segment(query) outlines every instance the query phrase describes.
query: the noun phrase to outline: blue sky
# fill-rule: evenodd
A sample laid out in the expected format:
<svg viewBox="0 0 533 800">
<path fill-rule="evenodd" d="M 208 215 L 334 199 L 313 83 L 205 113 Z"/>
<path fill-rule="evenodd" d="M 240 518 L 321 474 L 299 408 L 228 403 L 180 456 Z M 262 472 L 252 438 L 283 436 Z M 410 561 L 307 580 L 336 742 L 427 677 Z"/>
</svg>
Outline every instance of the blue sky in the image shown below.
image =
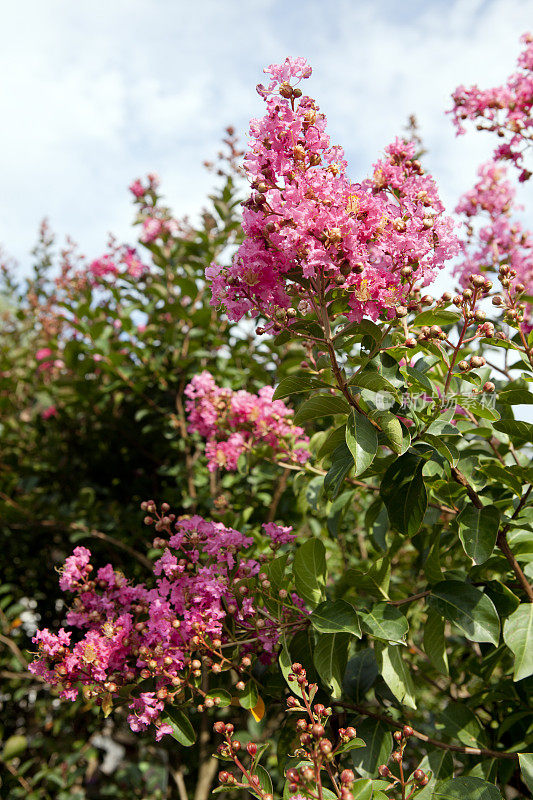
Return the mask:
<svg viewBox="0 0 533 800">
<path fill-rule="evenodd" d="M 25 0 L 3 6 L 0 99 L 0 155 L 2 182 L 0 197 L 0 243 L 26 269 L 39 221 L 47 215 L 60 244 L 69 233 L 90 258 L 101 254 L 109 230 L 126 240 L 131 239 L 131 210 L 127 188 L 132 179 L 149 171 L 158 171 L 167 200 L 178 214 L 196 213 L 213 181 L 201 163 L 215 154 L 224 126 L 232 123 L 245 138 L 250 117 L 263 113 L 254 85 L 262 80 L 262 67 L 291 55 L 305 55 L 315 70 L 306 88 L 328 115 L 332 140 L 344 145 L 354 179 L 365 174 L 382 149 L 402 129 L 410 112 L 417 114 L 428 151 L 427 162 L 449 207 L 473 181 L 476 165 L 488 157 L 494 143 L 485 134 L 456 138 L 445 112 L 451 92 L 458 83 L 488 85 L 501 82 L 514 67 L 520 34 L 533 26 L 533 0 L 372 0 L 298 0 L 289 4 L 272 0 L 149 0 L 94 0 L 90 3 L 67 0 Z M 527 188 L 522 196 L 532 202 L 533 189 Z"/>
</svg>

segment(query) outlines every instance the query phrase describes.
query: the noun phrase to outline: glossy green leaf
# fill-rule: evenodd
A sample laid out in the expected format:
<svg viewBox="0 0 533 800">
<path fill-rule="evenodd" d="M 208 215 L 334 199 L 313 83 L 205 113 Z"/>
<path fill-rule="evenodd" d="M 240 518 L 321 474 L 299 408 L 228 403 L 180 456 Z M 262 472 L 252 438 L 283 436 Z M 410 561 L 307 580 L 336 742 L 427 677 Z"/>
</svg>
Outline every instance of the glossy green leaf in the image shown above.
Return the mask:
<svg viewBox="0 0 533 800">
<path fill-rule="evenodd" d="M 533 794 L 533 753 L 519 753 L 519 761 L 522 779 Z"/>
<path fill-rule="evenodd" d="M 393 741 L 390 729 L 386 724 L 366 717 L 357 727 L 358 737 L 363 739 L 366 743 L 364 748 L 358 748 L 352 752 L 352 760 L 354 767 L 358 774 L 365 778 L 374 778 L 377 773 L 378 766 L 387 762 L 392 751 Z"/>
<path fill-rule="evenodd" d="M 372 463 L 376 455 L 378 444 L 377 430 L 367 417 L 353 409 L 349 415 L 346 430 L 346 443 L 352 455 L 355 466 L 355 477 L 364 472 Z"/>
<path fill-rule="evenodd" d="M 461 776 L 461 777 L 449 779 L 438 783 L 433 794 L 433 800 L 502 800 L 502 796 L 496 786 L 487 782 L 480 778 L 467 776 Z"/>
<path fill-rule="evenodd" d="M 324 382 L 310 376 L 289 376 L 281 380 L 274 393 L 273 400 L 281 399 L 291 395 L 307 391 L 313 388 L 322 387 L 326 385 Z"/>
<path fill-rule="evenodd" d="M 326 569 L 325 547 L 321 540 L 312 537 L 298 548 L 295 555 L 293 565 L 293 572 L 296 590 L 300 597 L 314 607 L 322 600 L 325 587 Z"/>
<path fill-rule="evenodd" d="M 196 734 L 192 725 L 189 719 L 180 709 L 166 705 L 165 712 L 162 718 L 163 722 L 170 725 L 173 731 L 172 736 L 181 744 L 186 747 L 192 746 L 196 740 Z"/>
<path fill-rule="evenodd" d="M 328 395 L 322 394 L 310 398 L 303 403 L 298 410 L 294 418 L 295 424 L 300 425 L 305 422 L 321 417 L 333 415 L 340 413 L 349 413 L 350 407 L 346 400 L 337 395 Z"/>
<path fill-rule="evenodd" d="M 493 643 L 496 647 L 499 641 L 500 625 L 498 614 L 490 598 L 478 589 L 471 585 L 460 581 L 451 580 L 438 583 L 432 590 L 428 598 L 429 606 L 458 627 L 471 641 Z"/>
<path fill-rule="evenodd" d="M 448 675 L 449 671 L 445 635 L 445 623 L 440 615 L 430 608 L 428 611 L 426 622 L 423 629 L 423 644 L 424 650 L 435 668 L 444 675 Z"/>
<path fill-rule="evenodd" d="M 238 693 L 239 704 L 246 709 L 254 709 L 258 702 L 259 696 L 256 684 L 254 680 L 250 680 L 246 683 L 244 691 Z"/>
<path fill-rule="evenodd" d="M 508 419 L 502 419 L 494 423 L 495 429 L 506 434 L 514 442 L 533 442 L 533 424 L 524 421 Z"/>
<path fill-rule="evenodd" d="M 488 506 L 478 509 L 472 504 L 468 504 L 461 512 L 457 518 L 459 526 L 459 536 L 466 553 L 476 565 L 483 563 L 490 557 L 494 549 L 499 528 L 500 518 L 498 510 L 494 507 Z"/>
<path fill-rule="evenodd" d="M 326 601 L 320 604 L 311 614 L 310 619 L 313 628 L 319 633 L 348 633 L 360 639 L 361 633 L 358 616 L 355 610 L 351 604 L 343 600 L 332 601 Z"/>
<path fill-rule="evenodd" d="M 324 490 L 326 494 L 331 497 L 335 497 L 341 488 L 346 477 L 354 465 L 353 457 L 346 443 L 342 442 L 333 452 L 331 461 L 331 465 L 324 479 Z"/>
<path fill-rule="evenodd" d="M 515 656 L 514 669 L 514 680 L 519 681 L 533 674 L 533 603 L 521 603 L 518 607 L 504 623 L 503 636 L 505 642 Z"/>
<path fill-rule="evenodd" d="M 319 675 L 324 683 L 329 689 L 333 698 L 340 698 L 342 691 L 342 683 L 346 667 L 348 648 L 350 638 L 350 634 L 340 633 L 342 634 L 318 634 L 314 654 L 314 664 Z"/>
<path fill-rule="evenodd" d="M 384 475 L 380 490 L 381 496 L 386 506 L 391 526 L 401 533 L 412 536 L 418 532 L 424 518 L 428 502 L 427 493 L 422 474 L 425 459 L 415 453 L 407 452 L 393 462 Z"/>
<path fill-rule="evenodd" d="M 402 648 L 396 645 L 380 645 L 376 649 L 376 656 L 380 673 L 391 691 L 399 702 L 411 708 L 416 709 L 415 689 L 412 674 L 412 670 L 402 656 Z"/>
<path fill-rule="evenodd" d="M 407 634 L 409 628 L 407 619 L 400 609 L 384 602 L 374 605 L 368 612 L 360 614 L 361 627 L 363 631 L 376 638 L 389 642 L 402 642 Z"/>
</svg>

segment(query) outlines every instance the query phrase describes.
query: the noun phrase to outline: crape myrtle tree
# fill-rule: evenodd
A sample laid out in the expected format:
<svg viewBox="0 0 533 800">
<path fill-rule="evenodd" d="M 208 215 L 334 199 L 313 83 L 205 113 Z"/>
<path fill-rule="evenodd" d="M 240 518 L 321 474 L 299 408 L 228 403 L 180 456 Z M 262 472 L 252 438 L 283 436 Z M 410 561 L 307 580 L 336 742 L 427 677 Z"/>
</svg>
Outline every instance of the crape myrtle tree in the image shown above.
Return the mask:
<svg viewBox="0 0 533 800">
<path fill-rule="evenodd" d="M 239 228 L 230 184 L 212 201 L 220 221 L 204 216 L 204 230 L 177 229 L 151 182 L 134 184 L 150 266 L 131 249 L 113 246 L 102 258 L 62 275 L 57 289 L 33 302 L 30 326 L 9 321 L 13 345 L 6 350 L 8 441 L 16 442 L 25 420 L 32 431 L 17 475 L 14 443 L 8 450 L 10 537 L 37 529 L 61 547 L 75 535 L 80 541 L 60 569 L 59 584 L 70 600 L 61 626 L 42 626 L 34 636 L 29 674 L 42 700 L 43 683 L 82 712 L 118 731 L 125 721 L 144 744 L 147 767 L 158 758 L 173 778 L 136 795 L 200 799 L 219 792 L 268 800 L 371 800 L 423 798 L 481 800 L 528 797 L 532 789 L 533 573 L 532 424 L 515 418 L 514 406 L 531 404 L 533 239 L 518 218 L 508 160 L 527 182 L 533 94 L 533 38 L 525 35 L 517 73 L 495 90 L 457 89 L 452 112 L 460 133 L 467 119 L 503 140 L 451 217 L 445 213 L 435 182 L 422 166 L 415 142 L 396 138 L 363 181 L 350 181 L 342 148 L 330 144 L 325 117 L 303 88 L 312 70 L 303 58 L 267 67 L 268 84 L 257 86 L 267 111 L 253 123 L 243 168 L 251 186 Z M 13 796 L 53 796 L 20 751 L 32 743 L 15 730 L 3 749 Z M 131 471 L 130 485 L 94 485 L 77 436 L 109 460 L 117 446 Z M 435 299 L 424 290 L 446 264 L 455 268 L 458 290 Z M 142 499 L 135 484 L 145 450 L 158 456 L 158 465 L 143 468 L 155 482 Z M 15 365 L 14 340 L 28 352 L 48 334 L 51 341 L 34 353 L 34 371 Z M 60 509 L 45 532 L 41 510 L 50 507 L 53 485 Z M 72 748 L 59 782 L 88 756 Z M 61 796 L 88 796 L 86 775 Z M 24 414 L 10 382 L 21 368 Z M 5 633 L 12 661 L 26 659 L 15 640 Z M 132 494 L 144 518 L 143 532 L 135 533 Z M 92 493 L 83 500 L 80 476 Z M 18 313 L 25 320 L 29 295 Z"/>
</svg>

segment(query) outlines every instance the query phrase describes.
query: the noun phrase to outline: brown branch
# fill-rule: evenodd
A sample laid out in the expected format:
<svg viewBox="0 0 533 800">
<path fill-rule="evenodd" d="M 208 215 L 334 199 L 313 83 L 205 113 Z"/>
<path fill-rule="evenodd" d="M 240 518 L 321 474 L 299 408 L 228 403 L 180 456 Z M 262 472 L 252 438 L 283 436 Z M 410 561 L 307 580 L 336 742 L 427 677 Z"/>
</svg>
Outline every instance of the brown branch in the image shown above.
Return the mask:
<svg viewBox="0 0 533 800">
<path fill-rule="evenodd" d="M 413 736 L 437 748 L 474 756 L 508 759 L 518 760 L 518 753 L 507 753 L 484 748 L 476 748 L 446 743 L 432 738 L 418 731 L 413 729 Z M 356 711 L 360 714 L 381 721 L 398 729 L 402 729 L 404 724 L 397 722 L 387 715 L 374 712 L 366 707 L 335 700 L 333 704 Z"/>
<path fill-rule="evenodd" d="M 188 800 L 188 795 L 186 787 L 181 768 L 177 768 L 179 769 L 171 770 L 171 774 L 175 782 L 177 787 L 180 800 Z"/>
<path fill-rule="evenodd" d="M 412 602 L 425 597 L 432 593 L 430 590 L 427 590 L 400 600 L 394 601 L 387 601 L 388 604 L 394 606 L 399 606 L 408 603 Z"/>
<path fill-rule="evenodd" d="M 32 787 L 24 777 L 20 775 L 17 771 L 12 765 L 7 762 L 3 762 L 5 766 L 14 778 L 16 778 L 21 785 L 25 790 L 25 791 L 30 793 L 33 791 Z"/>
<path fill-rule="evenodd" d="M 451 467 L 451 474 L 455 481 L 465 488 L 470 499 L 476 508 L 481 509 L 483 504 L 479 496 L 475 490 L 470 484 L 462 472 L 457 467 Z"/>
<path fill-rule="evenodd" d="M 28 664 L 21 651 L 12 639 L 7 636 L 0 634 L 0 641 L 4 644 L 10 649 L 17 660 L 26 671 Z"/>
<path fill-rule="evenodd" d="M 290 471 L 286 468 L 281 475 L 277 483 L 273 496 L 272 501 L 267 518 L 267 522 L 273 522 L 275 518 L 277 509 L 281 498 L 285 490 L 289 474 Z"/>
<path fill-rule="evenodd" d="M 533 588 L 521 568 L 516 558 L 512 552 L 507 540 L 507 534 L 510 528 L 510 524 L 506 524 L 503 528 L 499 530 L 496 543 L 508 561 L 516 576 L 520 584 L 528 597 L 529 601 L 533 603 Z M 522 497 L 518 505 L 511 518 L 515 519 L 523 508 L 532 490 L 533 486 L 531 484 Z"/>
</svg>

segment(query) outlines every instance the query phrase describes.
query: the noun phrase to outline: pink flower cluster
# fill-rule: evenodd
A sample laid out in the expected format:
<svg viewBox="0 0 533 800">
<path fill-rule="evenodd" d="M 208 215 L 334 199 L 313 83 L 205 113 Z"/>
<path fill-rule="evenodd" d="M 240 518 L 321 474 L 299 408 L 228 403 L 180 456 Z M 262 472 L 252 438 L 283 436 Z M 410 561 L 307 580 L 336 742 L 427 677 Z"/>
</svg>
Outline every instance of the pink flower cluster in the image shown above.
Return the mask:
<svg viewBox="0 0 533 800">
<path fill-rule="evenodd" d="M 506 265 L 509 269 L 514 270 L 513 285 L 522 284 L 527 294 L 533 293 L 533 233 L 524 229 L 520 222 L 512 218 L 512 212 L 518 208 L 515 204 L 515 190 L 506 177 L 506 168 L 493 161 L 481 166 L 478 171 L 479 179 L 473 188 L 462 197 L 456 209 L 457 213 L 465 216 L 465 235 L 462 245 L 462 260 L 455 270 L 463 285 L 467 285 L 471 274 L 483 272 L 488 270 L 497 273 L 501 265 Z M 479 219 L 480 225 L 474 226 Z"/>
<path fill-rule="evenodd" d="M 269 445 L 273 451 L 301 464 L 306 462 L 310 455 L 306 448 L 309 440 L 302 428 L 295 426 L 291 418 L 293 411 L 280 400 L 272 400 L 274 390 L 270 387 L 262 387 L 257 396 L 244 390 L 235 391 L 218 386 L 209 372 L 205 371 L 194 377 L 185 389 L 186 402 L 189 424 L 188 429 L 191 433 L 196 432 L 207 440 L 206 449 L 209 470 L 214 471 L 218 468 L 236 471 L 240 454 L 252 451 L 259 445 Z"/>
<path fill-rule="evenodd" d="M 88 272 L 96 281 L 109 276 L 117 277 L 123 275 L 128 275 L 135 279 L 140 277 L 149 269 L 146 265 L 142 263 L 134 248 L 123 246 L 111 254 L 106 254 L 92 261 L 88 266 Z"/>
<path fill-rule="evenodd" d="M 59 369 L 63 368 L 65 364 L 63 360 L 59 358 L 54 358 L 54 352 L 48 347 L 38 348 L 35 354 L 36 361 L 38 362 L 38 368 L 39 372 L 51 372 L 54 368 Z"/>
<path fill-rule="evenodd" d="M 148 245 L 155 242 L 159 239 L 165 240 L 173 236 L 182 235 L 186 229 L 185 225 L 172 217 L 169 213 L 169 209 L 159 203 L 158 189 L 160 181 L 156 174 L 150 172 L 144 184 L 140 179 L 136 179 L 129 188 L 140 207 L 140 213 L 137 221 L 141 224 L 142 230 L 139 238 L 142 243 Z"/>
<path fill-rule="evenodd" d="M 343 150 L 331 144 L 326 129 L 326 119 L 314 101 L 293 85 L 312 73 L 305 59 L 298 58 L 264 69 L 272 77 L 267 87 L 257 87 L 268 108 L 264 118 L 251 121 L 251 140 L 244 166 L 254 192 L 244 206 L 245 239 L 228 269 L 214 264 L 205 270 L 212 287 L 212 304 L 224 306 L 230 318 L 237 320 L 248 312 L 276 318 L 276 312 L 294 305 L 304 314 L 336 291 L 346 297 L 348 318 L 360 320 L 365 314 L 375 319 L 383 312 L 392 317 L 394 307 L 417 283 L 427 284 L 457 249 L 451 220 L 445 216 L 433 179 L 425 173 L 415 154 L 415 145 L 398 139 L 387 148 L 384 158 L 375 164 L 372 177 L 359 183 L 349 182 Z"/>
<path fill-rule="evenodd" d="M 514 163 L 521 171 L 519 180 L 524 181 L 531 177 L 531 172 L 523 167 L 524 152 L 533 144 L 533 120 L 531 114 L 533 102 L 533 35 L 527 33 L 520 38 L 525 47 L 518 60 L 519 71 L 510 76 L 505 85 L 482 90 L 476 85 L 469 88 L 460 85 L 452 95 L 454 106 L 451 111 L 458 135 L 466 132 L 463 123 L 467 119 L 477 121 L 477 129 L 491 131 L 506 141 L 499 146 L 495 152 L 495 158 L 499 160 L 508 160 Z"/>
<path fill-rule="evenodd" d="M 61 590 L 75 593 L 74 603 L 67 614 L 67 624 L 84 632 L 75 642 L 73 632 L 62 628 L 55 634 L 46 629 L 38 631 L 33 641 L 38 645 L 38 655 L 28 669 L 60 690 L 61 697 L 74 701 L 81 688 L 85 697 L 95 697 L 108 714 L 114 702 L 128 702 L 130 727 L 137 732 L 155 723 L 157 740 L 173 731 L 164 714 L 166 704 L 197 702 L 206 696 L 196 680 L 203 662 L 212 677 L 233 666 L 241 675 L 250 670 L 253 655 L 267 663 L 275 656 L 281 625 L 305 623 L 306 614 L 301 600 L 295 595 L 287 595 L 276 620 L 269 602 L 269 613 L 262 614 L 263 602 L 261 591 L 249 597 L 247 581 L 256 576 L 265 596 L 269 594 L 270 585 L 260 567 L 269 557 L 264 555 L 257 560 L 243 555 L 255 540 L 235 530 L 196 516 L 177 520 L 163 503 L 161 514 L 157 514 L 153 502 L 142 504 L 146 510 L 157 517 L 156 530 L 169 536 L 154 539 L 154 546 L 164 551 L 155 564 L 152 588 L 130 582 L 109 564 L 94 573 L 89 549 L 79 546 L 66 561 L 60 579 Z M 291 540 L 290 529 L 270 524 L 265 531 L 274 553 L 281 543 Z"/>
</svg>

